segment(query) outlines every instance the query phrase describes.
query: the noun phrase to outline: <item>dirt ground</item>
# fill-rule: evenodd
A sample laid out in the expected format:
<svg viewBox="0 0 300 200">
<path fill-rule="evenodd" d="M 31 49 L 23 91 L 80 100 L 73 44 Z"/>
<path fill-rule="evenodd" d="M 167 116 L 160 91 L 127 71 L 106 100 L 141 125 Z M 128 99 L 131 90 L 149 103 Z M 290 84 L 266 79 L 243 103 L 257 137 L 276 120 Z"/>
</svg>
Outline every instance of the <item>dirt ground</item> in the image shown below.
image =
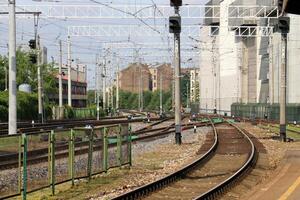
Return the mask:
<svg viewBox="0 0 300 200">
<path fill-rule="evenodd" d="M 280 171 L 281 166 L 284 164 L 286 155 L 288 151 L 300 149 L 300 142 L 283 143 L 277 140 L 272 139 L 273 136 L 276 136 L 276 133 L 274 132 L 259 128 L 260 127 L 250 125 L 249 123 L 241 123 L 238 125 L 257 138 L 259 145 L 258 152 L 259 150 L 259 155 L 256 167 L 252 171 L 249 175 L 227 193 L 220 198 L 223 199 L 229 200 L 238 199 L 249 199 L 253 200 L 256 193 L 261 192 L 261 189 L 265 187 L 268 183 L 272 181 Z M 274 198 L 266 198 L 271 200 Z"/>
</svg>

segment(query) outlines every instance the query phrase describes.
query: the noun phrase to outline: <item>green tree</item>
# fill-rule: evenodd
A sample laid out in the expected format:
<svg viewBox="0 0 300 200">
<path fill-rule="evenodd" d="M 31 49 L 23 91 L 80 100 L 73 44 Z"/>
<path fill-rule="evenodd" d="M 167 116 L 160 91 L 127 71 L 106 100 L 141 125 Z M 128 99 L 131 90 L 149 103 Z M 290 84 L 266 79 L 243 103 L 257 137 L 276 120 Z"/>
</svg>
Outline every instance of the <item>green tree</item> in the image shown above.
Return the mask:
<svg viewBox="0 0 300 200">
<path fill-rule="evenodd" d="M 3 56 L 0 55 L 0 91 L 3 91 L 5 88 L 5 79 L 6 81 L 5 77 L 6 69 L 8 69 L 8 61 L 7 57 Z"/>
<path fill-rule="evenodd" d="M 190 78 L 189 74 L 186 74 L 182 77 L 181 82 L 181 92 L 182 106 L 186 107 L 188 95 L 189 95 L 190 83 Z"/>
</svg>

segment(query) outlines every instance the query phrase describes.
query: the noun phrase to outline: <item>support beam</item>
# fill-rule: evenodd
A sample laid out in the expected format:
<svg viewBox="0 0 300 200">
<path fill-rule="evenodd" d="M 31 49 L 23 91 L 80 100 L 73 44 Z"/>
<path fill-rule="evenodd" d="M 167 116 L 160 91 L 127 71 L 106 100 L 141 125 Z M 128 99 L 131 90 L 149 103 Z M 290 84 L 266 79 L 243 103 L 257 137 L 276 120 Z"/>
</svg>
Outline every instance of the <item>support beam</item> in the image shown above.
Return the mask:
<svg viewBox="0 0 300 200">
<path fill-rule="evenodd" d="M 103 3 L 103 5 L 97 5 L 93 4 L 89 5 L 24 5 L 18 5 L 17 12 L 42 12 L 41 18 L 66 19 L 137 19 L 135 18 L 144 19 L 166 19 L 174 13 L 171 7 L 167 5 L 159 5 L 155 6 L 150 4 L 146 5 L 125 5 L 107 4 Z M 277 18 L 279 14 L 277 6 L 249 5 L 250 6 L 240 5 L 229 5 L 229 19 L 237 19 L 235 18 L 245 19 Z M 221 18 L 220 13 L 220 5 L 185 5 L 181 7 L 182 14 L 182 18 L 189 19 L 202 19 L 206 18 L 213 19 L 217 19 Z M 5 5 L 0 5 L 0 13 L 8 12 L 8 7 Z M 27 18 L 31 16 L 25 14 L 19 14 L 17 18 Z M 0 15 L 0 17 L 7 17 L 4 15 Z"/>
<path fill-rule="evenodd" d="M 68 26 L 68 34 L 73 37 L 128 37 L 128 35 L 135 37 L 157 37 L 161 38 L 163 36 L 155 32 L 144 26 L 132 25 L 88 25 L 86 26 Z M 269 37 L 273 32 L 273 27 L 267 26 L 228 26 L 228 30 L 235 31 L 237 37 Z M 197 38 L 200 36 L 202 28 L 209 28 L 209 35 L 212 36 L 218 35 L 220 27 L 221 26 L 192 25 L 194 26 L 182 26 L 182 35 L 185 37 L 193 37 Z M 159 25 L 154 28 L 161 33 L 165 33 L 169 30 L 164 25 Z"/>
</svg>

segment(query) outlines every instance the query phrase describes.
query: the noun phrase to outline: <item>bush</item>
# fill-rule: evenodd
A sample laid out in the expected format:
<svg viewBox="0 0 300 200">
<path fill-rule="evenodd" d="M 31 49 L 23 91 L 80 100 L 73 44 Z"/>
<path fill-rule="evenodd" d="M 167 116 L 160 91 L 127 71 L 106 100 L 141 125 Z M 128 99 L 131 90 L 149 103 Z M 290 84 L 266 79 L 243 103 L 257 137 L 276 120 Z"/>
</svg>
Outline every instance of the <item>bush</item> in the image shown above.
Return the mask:
<svg viewBox="0 0 300 200">
<path fill-rule="evenodd" d="M 7 121 L 8 117 L 8 108 L 2 105 L 0 105 L 0 121 L 3 122 Z"/>
<path fill-rule="evenodd" d="M 65 106 L 64 113 L 64 118 L 69 119 L 73 119 L 75 116 L 74 112 L 72 107 L 68 106 Z"/>
</svg>

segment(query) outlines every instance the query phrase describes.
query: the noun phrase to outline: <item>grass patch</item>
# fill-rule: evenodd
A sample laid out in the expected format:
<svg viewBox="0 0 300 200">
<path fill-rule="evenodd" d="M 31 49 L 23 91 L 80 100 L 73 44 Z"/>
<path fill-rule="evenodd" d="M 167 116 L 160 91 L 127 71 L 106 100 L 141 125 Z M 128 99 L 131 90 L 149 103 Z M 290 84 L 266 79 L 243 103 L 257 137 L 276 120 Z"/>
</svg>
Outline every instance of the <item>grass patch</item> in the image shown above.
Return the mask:
<svg viewBox="0 0 300 200">
<path fill-rule="evenodd" d="M 300 131 L 300 129 L 293 126 L 288 126 L 287 129 L 287 137 L 291 138 L 295 140 L 300 140 L 300 134 L 293 132 L 292 132 L 288 130 Z M 270 126 L 264 125 L 260 125 L 258 126 L 264 129 L 267 129 L 279 135 L 279 125 L 274 125 Z"/>
<path fill-rule="evenodd" d="M 46 189 L 42 190 L 29 194 L 28 193 L 27 200 L 67 200 L 65 199 L 79 200 L 88 199 L 92 197 L 92 195 L 99 195 L 104 194 L 112 188 L 116 187 L 123 179 L 124 175 L 129 174 L 127 173 L 131 170 L 127 168 L 122 168 L 120 169 L 111 169 L 108 173 L 100 175 L 94 178 L 93 177 L 89 183 L 84 179 L 77 181 L 74 187 L 71 186 L 71 182 L 64 183 L 56 186 L 55 189 L 57 193 L 53 196 L 50 189 Z M 15 200 L 21 200 L 21 197 L 19 197 Z"/>
</svg>

